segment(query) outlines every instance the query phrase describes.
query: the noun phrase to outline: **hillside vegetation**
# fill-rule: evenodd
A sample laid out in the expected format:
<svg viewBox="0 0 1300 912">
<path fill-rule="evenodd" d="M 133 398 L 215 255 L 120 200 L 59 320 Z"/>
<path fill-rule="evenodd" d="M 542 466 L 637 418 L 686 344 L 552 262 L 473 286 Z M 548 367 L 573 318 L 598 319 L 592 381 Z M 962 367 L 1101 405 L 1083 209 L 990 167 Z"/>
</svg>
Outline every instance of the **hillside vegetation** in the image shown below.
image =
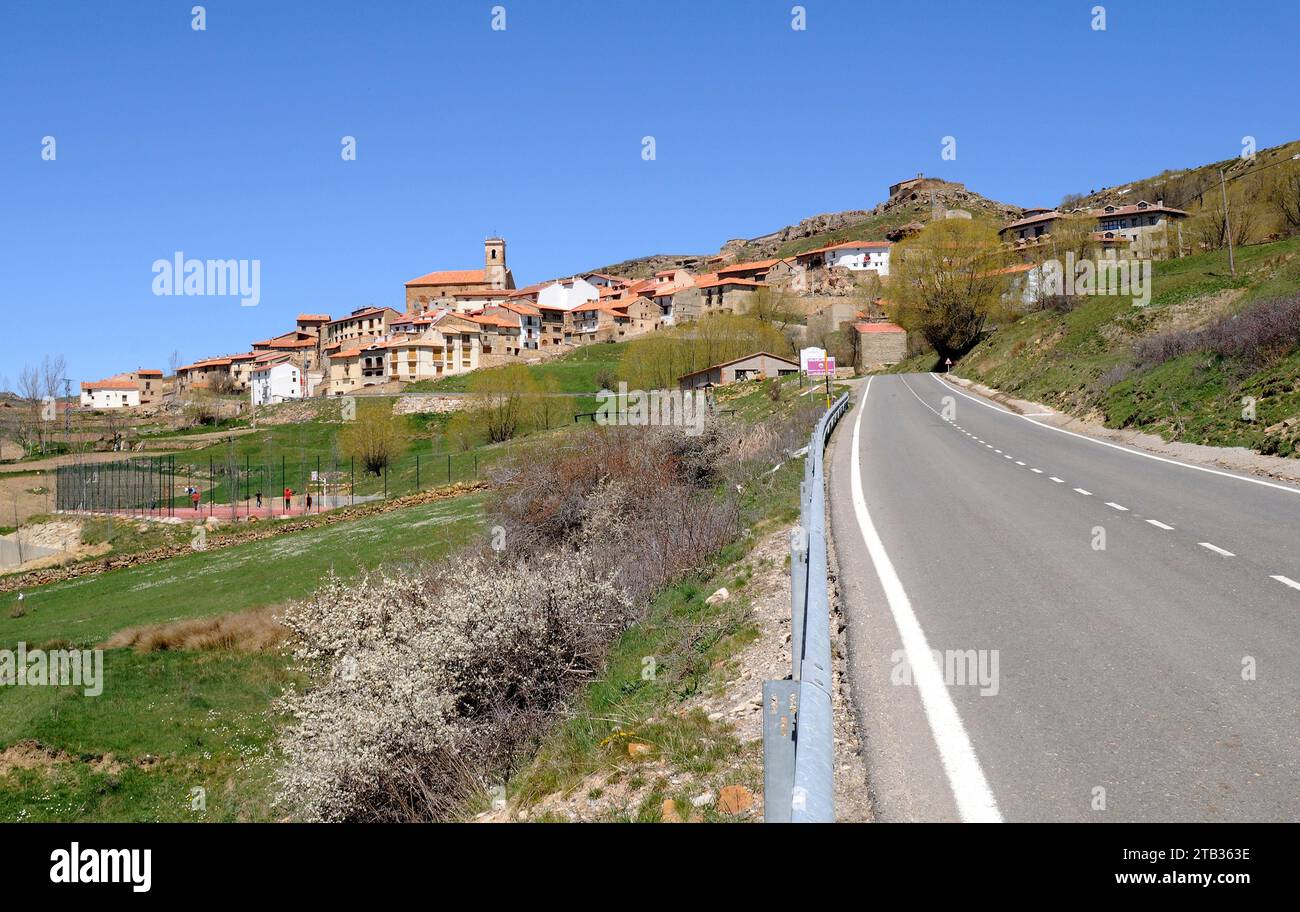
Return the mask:
<svg viewBox="0 0 1300 912">
<path fill-rule="evenodd" d="M 1238 249 L 1236 279 L 1230 275 L 1226 250 L 1155 263 L 1153 298 L 1146 308 L 1135 307 L 1129 297 L 1091 297 L 1068 312 L 1040 311 L 997 329 L 953 368 L 955 373 L 1015 395 L 1104 421 L 1108 427 L 1131 427 L 1158 434 L 1165 439 L 1224 446 L 1245 446 L 1267 453 L 1294 457 L 1300 437 L 1300 324 L 1291 322 L 1300 288 L 1300 238 Z M 900 369 L 929 369 L 934 355 L 900 365 Z M 1249 397 L 1255 401 L 1254 421 L 1242 417 Z"/>
</svg>

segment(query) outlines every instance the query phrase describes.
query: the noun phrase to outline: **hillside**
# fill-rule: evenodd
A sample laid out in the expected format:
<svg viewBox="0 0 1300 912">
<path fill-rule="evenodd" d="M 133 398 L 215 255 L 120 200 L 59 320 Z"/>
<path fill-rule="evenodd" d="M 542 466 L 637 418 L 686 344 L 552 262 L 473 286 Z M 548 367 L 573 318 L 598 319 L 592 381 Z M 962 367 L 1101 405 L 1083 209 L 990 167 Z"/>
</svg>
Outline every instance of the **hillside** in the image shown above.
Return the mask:
<svg viewBox="0 0 1300 912">
<path fill-rule="evenodd" d="M 939 213 L 954 210 L 970 213 L 972 218 L 1002 223 L 1020 215 L 1020 207 L 988 199 L 958 183 L 920 176 L 894 185 L 888 199 L 869 210 L 860 209 L 820 214 L 755 238 L 728 240 L 716 254 L 654 255 L 600 267 L 597 271 L 633 278 L 642 278 L 662 269 L 676 267 L 702 271 L 715 256 L 727 262 L 792 256 L 818 247 L 850 240 L 896 240 L 920 228 Z"/>
<path fill-rule="evenodd" d="M 1219 170 L 1225 169 L 1227 178 L 1234 179 L 1275 163 L 1300 152 L 1300 139 L 1281 145 L 1257 151 L 1254 161 L 1245 161 L 1238 156 L 1189 168 L 1167 170 L 1155 175 L 1083 193 L 1069 194 L 1062 202 L 1063 207 L 1097 208 L 1110 204 L 1132 203 L 1142 199 L 1152 202 L 1163 199 L 1167 205 L 1191 211 L 1203 204 L 1208 198 L 1211 205 L 1220 206 Z"/>
<path fill-rule="evenodd" d="M 1300 456 L 1300 239 L 1249 246 L 1237 251 L 1238 278 L 1229 275 L 1226 250 L 1156 263 L 1151 303 L 1136 309 L 1128 297 L 1093 297 L 1069 312 L 1040 311 L 997 329 L 953 368 L 958 375 L 1117 428 L 1133 428 L 1160 435 L 1163 439 L 1221 446 L 1242 446 L 1281 456 Z M 1255 399 L 1256 420 L 1243 419 L 1243 399 Z M 898 369 L 930 369 L 922 356 L 902 365 Z"/>
</svg>

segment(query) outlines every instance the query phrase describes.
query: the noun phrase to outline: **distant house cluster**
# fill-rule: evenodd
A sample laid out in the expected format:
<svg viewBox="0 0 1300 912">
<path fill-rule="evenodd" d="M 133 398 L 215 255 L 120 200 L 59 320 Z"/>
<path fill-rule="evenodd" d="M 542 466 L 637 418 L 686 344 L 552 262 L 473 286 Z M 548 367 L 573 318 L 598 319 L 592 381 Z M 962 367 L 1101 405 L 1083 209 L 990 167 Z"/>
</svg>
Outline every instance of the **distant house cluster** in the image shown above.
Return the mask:
<svg viewBox="0 0 1300 912">
<path fill-rule="evenodd" d="M 80 383 L 80 403 L 83 408 L 102 409 L 132 408 L 152 404 L 163 394 L 164 376 L 161 370 L 140 369 L 97 381 Z"/>
<path fill-rule="evenodd" d="M 1066 211 L 1044 208 L 1027 208 L 1019 218 L 1003 226 L 999 232 L 1002 239 L 1018 248 L 1032 247 L 1049 242 L 1053 234 L 1064 221 L 1074 219 L 1088 219 L 1093 229 L 1092 237 L 1100 249 L 1121 249 L 1143 256 L 1156 256 L 1167 250 L 1172 244 L 1168 235 L 1169 227 L 1189 215 L 1185 211 L 1164 205 L 1163 200 L 1153 203 L 1141 200 L 1133 204 L 1123 206 L 1109 205 L 1100 208 Z"/>
<path fill-rule="evenodd" d="M 642 280 L 593 271 L 518 288 L 508 262 L 506 240 L 492 236 L 484 241 L 482 269 L 435 270 L 405 282 L 403 307 L 364 306 L 338 317 L 327 313 L 300 313 L 288 332 L 251 343 L 250 351 L 211 357 L 180 366 L 166 382 L 168 391 L 183 395 L 199 390 L 246 395 L 257 406 L 313 397 L 350 395 L 362 389 L 425 381 L 528 358 L 541 357 L 591 343 L 623 340 L 719 313 L 744 313 L 763 289 L 803 291 L 807 274 L 888 274 L 890 244 L 885 241 L 848 241 L 793 256 L 730 263 L 720 256 L 663 269 Z M 82 406 L 100 409 L 145 407 L 160 397 L 165 379 L 160 371 L 139 371 L 82 385 Z"/>
</svg>

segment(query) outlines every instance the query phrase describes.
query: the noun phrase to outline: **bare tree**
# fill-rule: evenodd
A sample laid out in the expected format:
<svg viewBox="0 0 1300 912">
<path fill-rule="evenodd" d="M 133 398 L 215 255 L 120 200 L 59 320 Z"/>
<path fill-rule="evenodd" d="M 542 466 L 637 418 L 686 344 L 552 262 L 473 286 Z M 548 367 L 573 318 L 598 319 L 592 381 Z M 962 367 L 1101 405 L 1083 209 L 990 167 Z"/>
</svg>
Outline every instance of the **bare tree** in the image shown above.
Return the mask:
<svg viewBox="0 0 1300 912">
<path fill-rule="evenodd" d="M 19 424 L 20 443 L 26 452 L 44 451 L 44 443 L 41 396 L 43 387 L 39 370 L 36 366 L 26 365 L 19 374 L 17 392 L 23 402 L 22 415 Z"/>
<path fill-rule="evenodd" d="M 1286 166 L 1281 169 L 1269 191 L 1269 201 L 1281 219 L 1283 228 L 1290 234 L 1300 231 L 1300 166 Z"/>
</svg>

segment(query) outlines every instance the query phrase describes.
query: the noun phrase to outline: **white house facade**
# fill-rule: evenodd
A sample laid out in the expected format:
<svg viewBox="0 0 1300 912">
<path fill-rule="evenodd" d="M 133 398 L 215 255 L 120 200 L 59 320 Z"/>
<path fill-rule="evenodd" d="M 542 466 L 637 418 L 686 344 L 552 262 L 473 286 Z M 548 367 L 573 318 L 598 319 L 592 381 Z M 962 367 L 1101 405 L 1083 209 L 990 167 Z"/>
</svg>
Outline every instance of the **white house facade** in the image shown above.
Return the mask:
<svg viewBox="0 0 1300 912">
<path fill-rule="evenodd" d="M 555 309 L 569 311 L 587 302 L 599 299 L 599 288 L 580 276 L 551 284 L 540 290 L 538 294 L 538 307 L 544 309 Z"/>
<path fill-rule="evenodd" d="M 874 270 L 882 277 L 889 275 L 890 244 L 886 242 L 849 242 L 825 249 L 825 262 L 827 267 L 839 267 L 855 271 Z"/>
<path fill-rule="evenodd" d="M 82 384 L 81 403 L 82 408 L 107 409 L 130 408 L 139 406 L 141 402 L 140 390 L 133 384 L 100 383 Z"/>
<path fill-rule="evenodd" d="M 285 359 L 256 365 L 252 368 L 250 386 L 252 405 L 257 406 L 304 398 L 304 383 L 302 371 L 291 360 Z"/>
</svg>

